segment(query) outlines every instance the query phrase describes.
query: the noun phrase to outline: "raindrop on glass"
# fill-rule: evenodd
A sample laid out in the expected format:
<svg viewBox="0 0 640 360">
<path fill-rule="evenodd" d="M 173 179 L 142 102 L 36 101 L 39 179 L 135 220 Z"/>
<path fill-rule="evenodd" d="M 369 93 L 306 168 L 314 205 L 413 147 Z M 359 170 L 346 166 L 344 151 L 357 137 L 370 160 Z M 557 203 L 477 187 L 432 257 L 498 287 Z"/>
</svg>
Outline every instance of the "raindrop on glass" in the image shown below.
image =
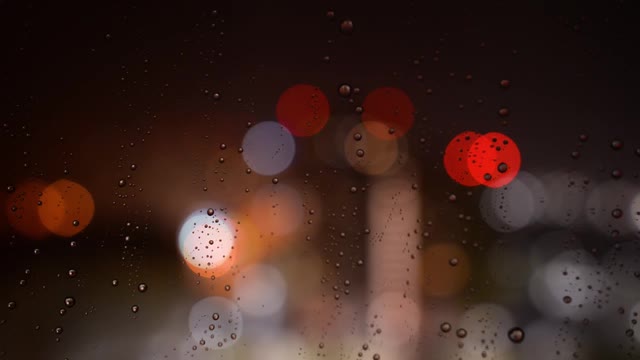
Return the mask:
<svg viewBox="0 0 640 360">
<path fill-rule="evenodd" d="M 511 341 L 515 343 L 521 343 L 524 339 L 525 335 L 524 330 L 518 327 L 515 327 L 508 331 L 508 336 Z"/>
<path fill-rule="evenodd" d="M 350 85 L 346 84 L 341 84 L 338 90 L 340 96 L 344 97 L 348 97 L 351 95 L 352 91 L 352 89 Z"/>
<path fill-rule="evenodd" d="M 623 148 L 623 141 L 619 139 L 616 139 L 612 140 L 610 145 L 613 150 L 619 150 Z"/>
<path fill-rule="evenodd" d="M 450 324 L 447 322 L 443 322 L 440 326 L 440 330 L 444 333 L 448 333 L 452 328 Z"/>
<path fill-rule="evenodd" d="M 64 301 L 66 307 L 70 308 L 74 306 L 76 301 L 75 300 L 73 297 L 66 297 Z"/>
<path fill-rule="evenodd" d="M 347 19 L 348 20 L 343 20 L 340 25 L 340 29 L 343 34 L 351 34 L 353 31 L 354 26 L 352 21 Z"/>
</svg>

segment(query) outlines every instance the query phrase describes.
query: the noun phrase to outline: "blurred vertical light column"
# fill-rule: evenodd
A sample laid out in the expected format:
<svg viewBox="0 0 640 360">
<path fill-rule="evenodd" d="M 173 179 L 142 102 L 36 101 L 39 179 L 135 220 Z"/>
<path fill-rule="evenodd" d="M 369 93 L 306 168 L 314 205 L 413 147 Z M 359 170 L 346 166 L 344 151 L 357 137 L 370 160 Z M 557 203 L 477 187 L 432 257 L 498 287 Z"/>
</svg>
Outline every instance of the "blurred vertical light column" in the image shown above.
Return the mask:
<svg viewBox="0 0 640 360">
<path fill-rule="evenodd" d="M 377 332 L 378 328 L 383 330 L 372 339 L 372 345 L 379 344 L 382 358 L 410 359 L 415 357 L 422 311 L 419 305 L 419 274 L 421 257 L 413 256 L 420 241 L 417 228 L 421 213 L 420 191 L 412 183 L 417 179 L 400 176 L 375 180 L 368 192 L 367 217 L 371 233 L 368 246 L 368 273 L 370 296 L 367 327 L 374 323 L 373 330 Z"/>
</svg>

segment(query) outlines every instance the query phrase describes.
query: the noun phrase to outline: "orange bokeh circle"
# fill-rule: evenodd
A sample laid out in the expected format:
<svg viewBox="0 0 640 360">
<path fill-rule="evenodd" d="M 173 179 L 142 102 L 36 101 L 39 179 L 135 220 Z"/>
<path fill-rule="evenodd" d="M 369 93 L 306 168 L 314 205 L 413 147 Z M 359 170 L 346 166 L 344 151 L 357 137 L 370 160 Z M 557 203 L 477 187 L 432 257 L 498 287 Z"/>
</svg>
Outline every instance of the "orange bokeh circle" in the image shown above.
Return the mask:
<svg viewBox="0 0 640 360">
<path fill-rule="evenodd" d="M 467 285 L 471 271 L 471 266 L 469 258 L 465 251 L 460 245 L 453 243 L 437 243 L 427 247 L 424 252 L 424 270 L 423 283 L 425 292 L 428 296 L 439 297 L 448 297 L 457 294 Z"/>
<path fill-rule="evenodd" d="M 415 119 L 415 108 L 410 98 L 405 92 L 397 88 L 389 87 L 383 87 L 374 90 L 368 94 L 363 103 L 362 122 L 370 133 L 379 138 L 385 140 L 390 140 L 399 138 L 405 135 L 412 127 Z"/>
<path fill-rule="evenodd" d="M 330 111 L 329 103 L 324 93 L 317 87 L 306 84 L 298 84 L 289 88 L 282 93 L 276 105 L 276 119 L 291 132 L 294 136 L 301 137 L 305 137 L 314 135 L 321 131 L 327 123 L 329 119 Z"/>
<path fill-rule="evenodd" d="M 6 203 L 6 212 L 8 223 L 16 232 L 25 237 L 32 239 L 41 239 L 51 234 L 48 230 L 41 222 L 38 213 L 40 207 L 38 202 L 42 201 L 42 194 L 48 183 L 38 179 L 29 179 L 18 185 L 13 192 L 8 195 Z"/>
<path fill-rule="evenodd" d="M 95 210 L 95 206 L 93 198 L 90 192 L 83 186 L 75 182 L 65 179 L 61 179 L 51 184 L 44 189 L 41 199 L 42 205 L 38 207 L 38 214 L 41 222 L 49 231 L 59 236 L 66 237 L 71 237 L 77 234 L 86 228 L 90 223 L 93 218 Z"/>
</svg>

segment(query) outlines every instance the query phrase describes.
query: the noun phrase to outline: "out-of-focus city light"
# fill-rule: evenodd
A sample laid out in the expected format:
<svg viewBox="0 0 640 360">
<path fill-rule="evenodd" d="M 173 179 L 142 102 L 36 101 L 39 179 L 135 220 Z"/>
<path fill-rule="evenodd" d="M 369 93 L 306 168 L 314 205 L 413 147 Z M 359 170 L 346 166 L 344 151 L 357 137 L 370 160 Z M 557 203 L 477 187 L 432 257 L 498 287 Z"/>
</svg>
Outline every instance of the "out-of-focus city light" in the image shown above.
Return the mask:
<svg viewBox="0 0 640 360">
<path fill-rule="evenodd" d="M 242 144 L 243 151 L 242 155 L 247 166 L 260 175 L 270 176 L 278 174 L 284 171 L 291 165 L 296 153 L 296 147 L 295 140 L 289 130 L 279 123 L 271 121 L 264 121 L 252 126 L 245 135 Z"/>
<path fill-rule="evenodd" d="M 247 315 L 257 317 L 268 317 L 281 311 L 285 303 L 287 296 L 287 285 L 280 271 L 273 266 L 258 264 L 244 269 L 238 274 L 235 277 L 233 289 L 235 297 L 242 312 Z"/>
<path fill-rule="evenodd" d="M 594 319 L 603 315 L 602 308 L 609 306 L 607 287 L 611 287 L 611 282 L 608 276 L 589 253 L 583 250 L 568 251 L 558 255 L 546 264 L 536 270 L 530 280 L 529 287 L 529 295 L 532 302 L 539 311 L 550 317 L 560 319 L 566 318 L 575 321 L 581 321 L 586 318 Z"/>
<path fill-rule="evenodd" d="M 282 93 L 276 106 L 276 116 L 279 122 L 283 125 L 294 135 L 299 137 L 303 137 L 315 135 L 323 129 L 329 119 L 330 111 L 329 103 L 323 92 L 318 88 L 314 86 L 306 84 L 299 84 L 291 87 Z"/>
<path fill-rule="evenodd" d="M 42 192 L 41 200 L 43 204 L 38 207 L 38 215 L 43 225 L 52 233 L 64 237 L 71 237 L 79 233 L 87 227 L 91 222 L 93 218 L 95 210 L 95 204 L 91 193 L 83 186 L 75 182 L 65 179 L 61 179 L 47 186 Z"/>
<path fill-rule="evenodd" d="M 501 187 L 510 183 L 517 175 L 521 166 L 521 156 L 520 151 L 515 141 L 502 133 L 494 132 L 490 132 L 477 138 L 471 146 L 468 151 L 467 165 L 471 176 L 478 182 L 483 185 L 494 188 Z"/>
<path fill-rule="evenodd" d="M 429 245 L 424 249 L 424 261 L 423 284 L 425 292 L 428 296 L 439 297 L 448 297 L 457 294 L 464 289 L 469 280 L 471 269 L 470 258 L 463 247 L 455 243 L 448 243 L 442 242 Z"/>
<path fill-rule="evenodd" d="M 524 182 L 514 179 L 512 182 L 498 189 L 488 188 L 483 191 L 480 202 L 480 206 L 481 214 L 486 223 L 493 229 L 499 232 L 511 232 L 519 230 L 529 225 L 534 217 L 536 210 L 536 204 L 532 193 Z"/>
<path fill-rule="evenodd" d="M 234 263 L 235 243 L 235 228 L 232 220 L 224 209 L 212 205 L 194 212 L 184 220 L 183 224 L 178 234 L 178 247 L 183 258 L 190 269 L 197 274 L 203 277 L 218 277 L 226 273 Z"/>
<path fill-rule="evenodd" d="M 260 233 L 266 236 L 284 236 L 292 233 L 302 226 L 303 222 L 304 203 L 299 191 L 295 188 L 286 184 L 276 184 L 278 185 L 267 184 L 257 190 L 252 199 L 249 206 L 249 213 L 251 219 Z"/>
<path fill-rule="evenodd" d="M 40 207 L 45 204 L 42 202 L 43 192 L 48 185 L 43 181 L 38 179 L 29 179 L 16 186 L 14 191 L 8 194 L 5 207 L 5 213 L 11 227 L 19 234 L 30 239 L 40 239 L 44 238 L 50 234 L 50 230 L 44 225 L 38 214 Z"/>
<path fill-rule="evenodd" d="M 188 319 L 189 328 L 191 332 L 191 337 L 192 345 L 206 347 L 210 350 L 223 349 L 236 345 L 241 337 L 243 332 L 243 316 L 237 304 L 232 301 L 222 297 L 208 297 L 199 301 L 192 306 Z"/>
<path fill-rule="evenodd" d="M 404 136 L 412 127 L 415 119 L 415 108 L 409 96 L 401 89 L 390 87 L 382 87 L 371 91 L 366 97 L 363 103 L 362 121 L 368 132 L 377 138 L 383 140 L 390 140 L 397 139 Z"/>
<path fill-rule="evenodd" d="M 480 182 L 475 179 L 471 174 L 469 170 L 468 159 L 469 151 L 471 147 L 475 142 L 482 135 L 473 131 L 466 131 L 457 135 L 450 141 L 445 150 L 444 157 L 444 163 L 445 169 L 451 178 L 462 185 L 470 187 L 480 185 Z"/>
<path fill-rule="evenodd" d="M 344 156 L 353 169 L 361 173 L 369 175 L 380 175 L 389 171 L 397 163 L 400 153 L 399 141 L 394 138 L 383 140 L 372 135 L 364 125 L 359 124 L 354 126 L 344 139 Z"/>
</svg>

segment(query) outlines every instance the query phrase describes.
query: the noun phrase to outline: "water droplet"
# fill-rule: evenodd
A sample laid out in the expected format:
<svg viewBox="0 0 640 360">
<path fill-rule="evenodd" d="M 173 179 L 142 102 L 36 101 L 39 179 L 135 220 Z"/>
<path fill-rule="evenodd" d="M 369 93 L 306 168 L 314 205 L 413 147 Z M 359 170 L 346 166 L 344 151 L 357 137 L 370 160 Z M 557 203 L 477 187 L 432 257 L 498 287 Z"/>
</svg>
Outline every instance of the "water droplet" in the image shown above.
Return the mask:
<svg viewBox="0 0 640 360">
<path fill-rule="evenodd" d="M 566 304 L 570 304 L 572 302 L 572 298 L 569 296 L 564 296 L 563 298 L 563 302 Z"/>
<path fill-rule="evenodd" d="M 524 339 L 525 335 L 524 330 L 518 327 L 515 327 L 508 331 L 508 336 L 511 341 L 515 343 L 521 343 Z"/>
<path fill-rule="evenodd" d="M 363 138 L 362 137 L 361 133 L 357 132 L 353 135 L 354 140 L 359 141 Z"/>
<path fill-rule="evenodd" d="M 116 287 L 117 285 L 118 287 L 119 281 L 117 279 L 113 279 L 111 282 L 112 286 Z"/>
<path fill-rule="evenodd" d="M 56 327 L 55 329 L 55 333 L 59 335 L 63 333 L 64 329 L 61 327 Z"/>
<path fill-rule="evenodd" d="M 72 224 L 74 227 L 78 227 L 80 224 L 81 223 L 77 220 L 74 220 L 73 219 Z"/>
<path fill-rule="evenodd" d="M 456 331 L 456 336 L 460 338 L 463 338 L 467 336 L 467 331 L 463 328 L 461 328 Z"/>
<path fill-rule="evenodd" d="M 138 286 L 138 291 L 143 293 L 147 291 L 148 288 L 146 284 L 144 283 L 140 283 Z"/>
<path fill-rule="evenodd" d="M 134 313 L 137 313 L 139 311 L 139 307 L 138 305 L 134 305 L 131 307 L 131 311 Z"/>
<path fill-rule="evenodd" d="M 634 335 L 634 330 L 632 329 L 627 329 L 625 332 L 626 336 L 631 337 L 635 336 Z"/>
<path fill-rule="evenodd" d="M 351 95 L 352 91 L 351 86 L 347 84 L 341 84 L 339 87 L 338 91 L 341 97 L 348 97 Z"/>
<path fill-rule="evenodd" d="M 68 270 L 68 276 L 72 278 L 76 277 L 77 275 L 77 271 L 75 269 L 72 269 Z"/>
<path fill-rule="evenodd" d="M 623 211 L 621 209 L 617 208 L 615 209 L 613 209 L 611 213 L 612 217 L 616 218 L 617 219 L 621 218 L 623 215 Z"/>
<path fill-rule="evenodd" d="M 70 308 L 74 306 L 76 301 L 75 300 L 73 297 L 66 297 L 64 300 L 65 305 L 69 308 Z"/>
<path fill-rule="evenodd" d="M 499 116 L 504 117 L 508 116 L 510 113 L 509 109 L 507 108 L 500 108 L 498 112 Z"/>
<path fill-rule="evenodd" d="M 118 182 L 118 186 L 121 187 L 127 186 L 126 185 L 126 180 L 124 179 L 120 179 Z"/>
<path fill-rule="evenodd" d="M 272 181 L 273 184 L 278 184 L 279 180 L 278 178 L 273 178 Z"/>
<path fill-rule="evenodd" d="M 8 185 L 6 189 L 8 193 L 13 193 L 15 191 L 15 187 L 12 185 Z"/>
<path fill-rule="evenodd" d="M 353 31 L 354 26 L 352 21 L 347 19 L 348 20 L 343 20 L 340 25 L 340 29 L 343 34 L 351 34 Z"/>
<path fill-rule="evenodd" d="M 213 216 L 215 212 L 213 208 L 208 208 L 207 211 L 207 215 L 212 216 Z"/>
<path fill-rule="evenodd" d="M 440 330 L 444 333 L 448 333 L 452 328 L 452 326 L 447 322 L 443 322 L 440 326 Z"/>
<path fill-rule="evenodd" d="M 376 353 L 376 354 L 373 355 L 373 360 L 380 360 L 381 358 L 381 356 L 380 355 Z"/>
<path fill-rule="evenodd" d="M 491 174 L 487 173 L 485 173 L 483 177 L 485 181 L 490 181 L 492 178 Z"/>
<path fill-rule="evenodd" d="M 449 264 L 454 267 L 458 265 L 459 260 L 456 258 L 452 258 L 450 259 L 449 260 Z"/>
<path fill-rule="evenodd" d="M 510 87 L 510 81 L 505 79 L 500 81 L 500 86 L 505 89 Z"/>
<path fill-rule="evenodd" d="M 454 194 L 450 194 L 448 198 L 449 202 L 456 202 L 457 198 L 458 197 Z"/>
<path fill-rule="evenodd" d="M 587 134 L 580 134 L 579 137 L 579 141 L 584 142 L 586 142 L 588 139 L 589 138 Z"/>
<path fill-rule="evenodd" d="M 611 174 L 612 178 L 617 179 L 621 178 L 623 175 L 622 171 L 618 169 L 615 169 L 611 171 Z"/>
<path fill-rule="evenodd" d="M 9 310 L 12 310 L 16 308 L 17 306 L 16 302 L 12 301 L 8 302 L 8 306 L 7 304 Z"/>
<path fill-rule="evenodd" d="M 357 192 L 357 188 L 354 186 L 353 185 L 350 189 L 351 194 L 352 193 L 356 193 Z"/>
<path fill-rule="evenodd" d="M 365 153 L 363 149 L 357 149 L 356 151 L 356 155 L 359 157 L 364 157 Z"/>
<path fill-rule="evenodd" d="M 497 170 L 501 173 L 505 173 L 508 169 L 508 167 L 506 163 L 500 163 L 497 168 Z"/>
<path fill-rule="evenodd" d="M 137 165 L 135 164 L 131 164 L 130 167 L 131 170 L 134 171 L 137 169 Z"/>
<path fill-rule="evenodd" d="M 231 290 L 231 286 L 229 285 L 225 285 L 224 287 L 225 291 L 229 291 Z"/>
<path fill-rule="evenodd" d="M 610 145 L 613 150 L 618 150 L 622 149 L 624 145 L 622 140 L 618 139 L 613 139 L 615 140 L 612 140 Z"/>
<path fill-rule="evenodd" d="M 212 315 L 212 319 L 216 321 L 219 320 L 219 314 L 217 313 L 215 313 Z"/>
</svg>

